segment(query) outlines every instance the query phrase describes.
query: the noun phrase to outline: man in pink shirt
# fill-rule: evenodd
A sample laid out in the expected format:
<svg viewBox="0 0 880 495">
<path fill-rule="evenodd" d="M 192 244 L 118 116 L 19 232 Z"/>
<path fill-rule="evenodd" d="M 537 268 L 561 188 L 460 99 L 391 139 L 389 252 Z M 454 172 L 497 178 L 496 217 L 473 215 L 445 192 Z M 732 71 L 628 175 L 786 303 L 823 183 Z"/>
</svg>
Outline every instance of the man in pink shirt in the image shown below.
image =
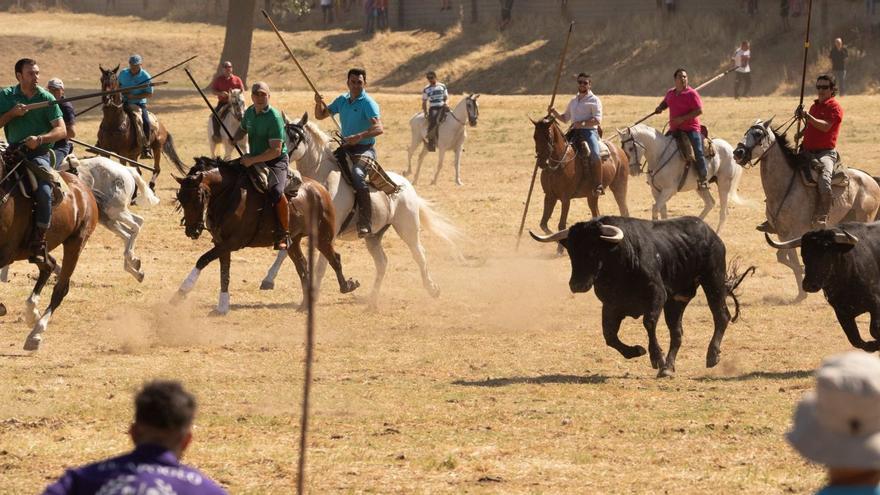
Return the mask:
<svg viewBox="0 0 880 495">
<path fill-rule="evenodd" d="M 688 86 L 688 77 L 686 69 L 680 68 L 674 72 L 674 87 L 667 92 L 663 102 L 656 108 L 655 113 L 660 115 L 667 107 L 669 111 L 669 133 L 682 133 L 689 138 L 694 152 L 697 171 L 699 176 L 697 188 L 703 190 L 708 189 L 707 174 L 707 166 L 704 154 L 699 116 L 702 114 L 702 101 L 696 90 Z"/>
</svg>

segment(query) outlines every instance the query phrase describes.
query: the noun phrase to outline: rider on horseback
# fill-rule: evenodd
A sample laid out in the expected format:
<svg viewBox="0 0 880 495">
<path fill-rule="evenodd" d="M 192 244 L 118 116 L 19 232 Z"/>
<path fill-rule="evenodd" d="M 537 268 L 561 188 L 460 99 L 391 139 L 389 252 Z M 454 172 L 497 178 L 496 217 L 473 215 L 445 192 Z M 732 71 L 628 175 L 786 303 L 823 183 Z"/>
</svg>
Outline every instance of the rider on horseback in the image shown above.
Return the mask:
<svg viewBox="0 0 880 495">
<path fill-rule="evenodd" d="M 237 76 L 233 74 L 233 67 L 231 61 L 225 61 L 222 65 L 222 71 L 212 82 L 211 87 L 213 94 L 217 97 L 216 112 L 222 119 L 228 110 L 230 92 L 234 89 L 238 89 L 244 92 L 244 85 L 241 79 Z M 216 117 L 212 119 L 213 127 L 213 137 L 215 142 L 221 142 L 220 126 L 220 122 Z"/>
<path fill-rule="evenodd" d="M 72 156 L 73 144 L 69 139 L 76 137 L 75 125 L 76 121 L 76 116 L 74 106 L 69 102 L 65 101 L 56 105 L 60 108 L 66 129 L 66 137 L 57 141 L 53 144 L 53 151 L 56 156 L 55 168 L 60 170 L 63 162 L 67 156 L 71 156 L 71 160 L 75 162 L 75 157 Z M 64 86 L 63 81 L 59 78 L 53 78 L 48 81 L 47 86 L 47 90 L 58 100 L 64 98 Z M 75 164 L 72 163 L 70 172 L 75 173 Z"/>
<path fill-rule="evenodd" d="M 803 140 L 801 154 L 810 160 L 810 167 L 819 171 L 817 183 L 819 199 L 813 219 L 813 227 L 824 229 L 827 224 L 832 202 L 831 180 L 834 168 L 840 158 L 835 148 L 838 135 L 843 116 L 843 111 L 839 103 L 834 97 L 837 93 L 836 82 L 833 76 L 824 74 L 817 77 L 816 88 L 818 97 L 810 108 L 808 113 L 804 113 L 802 106 L 798 106 L 795 112 L 796 117 L 804 119 L 806 123 L 803 133 Z"/>
<path fill-rule="evenodd" d="M 580 73 L 577 78 L 578 88 L 578 93 L 570 102 L 565 112 L 560 115 L 552 106 L 547 108 L 549 113 L 563 122 L 572 121 L 570 129 L 566 136 L 576 150 L 576 157 L 583 169 L 590 172 L 597 186 L 593 192 L 596 196 L 604 195 L 604 188 L 602 184 L 602 169 L 600 153 L 599 132 L 598 130 L 602 119 L 602 105 L 600 99 L 591 92 L 591 76 L 585 73 Z"/>
<path fill-rule="evenodd" d="M 274 248 L 278 250 L 286 250 L 290 244 L 289 227 L 289 218 L 290 212 L 284 191 L 287 184 L 288 158 L 285 142 L 285 124 L 281 111 L 269 105 L 269 86 L 263 82 L 258 82 L 252 85 L 252 97 L 253 105 L 246 109 L 240 125 L 248 134 L 249 153 L 240 159 L 241 166 L 249 167 L 256 165 L 266 166 L 270 173 L 267 195 L 274 208 L 277 220 L 277 225 Z"/>
<path fill-rule="evenodd" d="M 142 120 L 143 136 L 141 158 L 153 158 L 150 147 L 151 135 L 151 128 L 150 124 L 149 113 L 146 106 L 147 100 L 153 96 L 153 87 L 148 87 L 127 93 L 123 93 L 123 100 L 125 110 L 129 115 L 133 114 L 134 110 L 131 106 L 136 106 L 140 108 Z M 125 88 L 140 85 L 148 82 L 151 78 L 148 72 L 141 67 L 143 60 L 139 54 L 130 55 L 129 62 L 129 68 L 123 70 L 119 73 L 118 78 L 120 88 Z"/>
<path fill-rule="evenodd" d="M 316 93 L 315 98 L 315 115 L 318 120 L 322 120 L 332 115 L 339 114 L 342 128 L 342 150 L 352 157 L 351 178 L 359 211 L 357 226 L 358 236 L 362 238 L 371 234 L 371 220 L 372 210 L 369 187 L 366 181 L 369 164 L 367 160 L 376 160 L 375 137 L 383 134 L 383 127 L 380 121 L 379 105 L 366 92 L 366 70 L 352 67 L 348 72 L 347 81 L 349 92 L 339 96 L 329 105 L 324 105 L 321 95 Z M 339 164 L 342 167 L 346 166 L 344 162 Z"/>
<path fill-rule="evenodd" d="M 425 74 L 429 84 L 423 88 L 422 97 L 422 111 L 428 121 L 427 138 L 427 147 L 429 151 L 434 151 L 437 143 L 440 118 L 447 109 L 448 93 L 446 86 L 442 83 L 438 82 L 435 71 L 429 71 Z"/>
<path fill-rule="evenodd" d="M 53 104 L 42 108 L 29 110 L 25 105 L 56 100 L 49 92 L 37 85 L 39 81 L 39 69 L 34 59 L 25 58 L 17 61 L 14 69 L 18 85 L 6 88 L 0 91 L 0 126 L 4 127 L 7 140 L 11 143 L 21 143 L 25 146 L 24 155 L 33 167 L 38 184 L 35 196 L 36 200 L 35 225 L 30 243 L 31 255 L 28 262 L 35 263 L 46 263 L 47 258 L 45 235 L 50 225 L 52 209 L 53 172 L 51 166 L 52 143 L 66 137 L 66 129 L 59 106 Z"/>
<path fill-rule="evenodd" d="M 678 133 L 684 134 L 689 139 L 694 153 L 695 163 L 699 177 L 698 182 L 698 189 L 703 190 L 708 189 L 708 174 L 706 160 L 704 155 L 703 142 L 699 117 L 702 113 L 702 101 L 696 90 L 688 86 L 688 75 L 686 69 L 678 68 L 674 73 L 674 87 L 668 90 L 664 99 L 655 110 L 655 114 L 661 114 L 666 108 L 670 109 L 669 132 L 674 135 Z"/>
</svg>

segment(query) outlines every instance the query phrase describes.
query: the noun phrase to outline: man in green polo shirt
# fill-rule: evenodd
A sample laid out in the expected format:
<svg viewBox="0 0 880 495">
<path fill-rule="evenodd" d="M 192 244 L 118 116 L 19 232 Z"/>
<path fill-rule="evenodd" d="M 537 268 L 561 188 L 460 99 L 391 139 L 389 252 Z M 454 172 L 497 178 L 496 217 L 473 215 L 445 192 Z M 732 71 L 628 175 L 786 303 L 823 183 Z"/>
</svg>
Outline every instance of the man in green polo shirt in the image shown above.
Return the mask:
<svg viewBox="0 0 880 495">
<path fill-rule="evenodd" d="M 268 199 L 274 207 L 278 224 L 275 239 L 275 250 L 286 250 L 290 244 L 289 231 L 289 207 L 284 191 L 287 184 L 287 176 L 289 163 L 284 140 L 285 127 L 284 120 L 280 111 L 269 105 L 270 94 L 268 85 L 262 81 L 252 85 L 252 97 L 253 105 L 246 109 L 241 122 L 241 128 L 247 133 L 250 152 L 240 159 L 240 163 L 247 168 L 256 165 L 266 167 L 269 172 Z"/>
<path fill-rule="evenodd" d="M 16 78 L 20 84 L 5 88 L 0 93 L 0 123 L 10 144 L 23 144 L 25 157 L 37 170 L 38 187 L 35 194 L 36 202 L 35 227 L 31 238 L 29 263 L 46 263 L 47 257 L 45 235 L 50 225 L 52 210 L 52 170 L 50 158 L 52 151 L 52 143 L 66 137 L 66 128 L 58 105 L 52 104 L 46 107 L 29 110 L 25 105 L 56 100 L 47 90 L 39 86 L 39 69 L 35 60 L 25 58 L 17 61 L 14 68 Z"/>
<path fill-rule="evenodd" d="M 383 127 L 380 121 L 379 106 L 365 90 L 366 84 L 366 70 L 358 68 L 348 70 L 347 81 L 349 92 L 339 96 L 329 105 L 325 105 L 320 94 L 315 94 L 315 116 L 319 121 L 333 114 L 340 114 L 343 143 L 342 147 L 352 158 L 353 163 L 351 177 L 359 212 L 357 226 L 358 236 L 362 238 L 371 234 L 371 210 L 370 192 L 366 180 L 368 164 L 361 157 L 376 160 L 375 138 L 383 133 Z"/>
</svg>

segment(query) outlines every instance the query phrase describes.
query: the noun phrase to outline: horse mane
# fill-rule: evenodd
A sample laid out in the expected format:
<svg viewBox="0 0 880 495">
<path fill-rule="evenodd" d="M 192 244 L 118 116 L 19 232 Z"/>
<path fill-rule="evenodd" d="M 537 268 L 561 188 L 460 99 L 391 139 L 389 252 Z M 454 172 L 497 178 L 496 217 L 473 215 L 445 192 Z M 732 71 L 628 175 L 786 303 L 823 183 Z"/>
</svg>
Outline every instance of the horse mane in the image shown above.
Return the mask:
<svg viewBox="0 0 880 495">
<path fill-rule="evenodd" d="M 786 134 L 778 134 L 775 130 L 771 129 L 784 158 L 786 163 L 794 170 L 799 170 L 801 160 L 793 144 L 790 143 Z"/>
<path fill-rule="evenodd" d="M 320 147 L 326 147 L 330 143 L 331 139 L 329 135 L 325 132 L 314 122 L 310 120 L 303 126 L 315 139 L 315 140 Z"/>
</svg>

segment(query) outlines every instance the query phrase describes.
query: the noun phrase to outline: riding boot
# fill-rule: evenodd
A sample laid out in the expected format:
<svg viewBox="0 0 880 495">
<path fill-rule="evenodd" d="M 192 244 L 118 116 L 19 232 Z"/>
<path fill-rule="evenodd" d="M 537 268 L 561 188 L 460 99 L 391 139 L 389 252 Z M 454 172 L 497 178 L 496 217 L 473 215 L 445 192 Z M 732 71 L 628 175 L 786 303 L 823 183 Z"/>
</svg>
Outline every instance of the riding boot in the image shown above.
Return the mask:
<svg viewBox="0 0 880 495">
<path fill-rule="evenodd" d="M 28 263 L 39 264 L 45 264 L 48 260 L 47 246 L 45 238 L 47 229 L 35 226 L 34 227 L 32 233 L 32 237 L 29 244 L 29 248 L 31 253 L 28 259 Z"/>
<path fill-rule="evenodd" d="M 767 220 L 758 225 L 756 228 L 757 231 L 762 232 L 773 234 L 777 233 L 776 229 L 770 224 L 769 220 Z"/>
<path fill-rule="evenodd" d="M 604 195 L 604 186 L 602 182 L 602 166 L 601 159 L 597 158 L 591 158 L 590 163 L 590 171 L 593 182 L 596 185 L 593 192 L 596 196 Z"/>
<path fill-rule="evenodd" d="M 831 195 L 826 193 L 824 194 L 820 189 L 819 194 L 819 198 L 815 213 L 812 220 L 812 225 L 813 229 L 826 229 L 832 201 Z"/>
<path fill-rule="evenodd" d="M 371 220 L 372 214 L 371 201 L 369 189 L 356 191 L 356 201 L 358 208 L 358 214 L 357 229 L 358 237 L 361 238 L 371 235 Z"/>
<path fill-rule="evenodd" d="M 284 250 L 288 249 L 290 243 L 289 226 L 289 217 L 290 213 L 287 198 L 282 193 L 281 197 L 275 206 L 275 211 L 277 223 L 275 232 L 274 249 L 277 250 Z"/>
</svg>

